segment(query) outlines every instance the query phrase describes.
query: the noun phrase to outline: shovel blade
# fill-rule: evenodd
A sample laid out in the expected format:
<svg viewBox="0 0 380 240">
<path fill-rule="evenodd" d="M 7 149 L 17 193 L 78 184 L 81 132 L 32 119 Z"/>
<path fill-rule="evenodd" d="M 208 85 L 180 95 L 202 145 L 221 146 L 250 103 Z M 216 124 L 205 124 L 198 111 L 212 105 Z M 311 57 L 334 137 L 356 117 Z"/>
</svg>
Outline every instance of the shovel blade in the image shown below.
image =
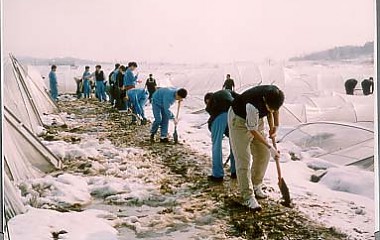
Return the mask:
<svg viewBox="0 0 380 240">
<path fill-rule="evenodd" d="M 175 143 L 178 143 L 178 136 L 177 129 L 176 126 L 173 134 L 173 138 Z"/>
<path fill-rule="evenodd" d="M 283 178 L 281 178 L 278 184 L 283 198 L 284 200 L 284 201 L 283 205 L 289 207 L 290 207 L 291 200 L 290 197 L 289 189 L 286 183 Z"/>
</svg>

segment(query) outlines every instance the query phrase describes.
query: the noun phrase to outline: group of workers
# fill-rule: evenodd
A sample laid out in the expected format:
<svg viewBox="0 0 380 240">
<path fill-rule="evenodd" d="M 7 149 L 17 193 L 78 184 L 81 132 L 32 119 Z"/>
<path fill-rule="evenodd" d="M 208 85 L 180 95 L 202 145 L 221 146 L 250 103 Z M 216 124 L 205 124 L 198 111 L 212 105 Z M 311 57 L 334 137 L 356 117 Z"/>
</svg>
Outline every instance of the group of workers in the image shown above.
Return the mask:
<svg viewBox="0 0 380 240">
<path fill-rule="evenodd" d="M 373 94 L 374 88 L 374 82 L 372 77 L 368 78 L 370 79 L 364 79 L 361 83 L 362 91 L 364 96 L 368 95 Z M 354 95 L 355 89 L 358 83 L 359 82 L 355 79 L 348 79 L 347 81 L 346 79 L 345 86 L 346 94 L 349 95 Z"/>
<path fill-rule="evenodd" d="M 255 211 L 260 211 L 261 207 L 257 199 L 262 199 L 267 197 L 262 184 L 270 157 L 279 158 L 279 152 L 265 140 L 267 136 L 264 132 L 264 117 L 269 125 L 269 138 L 275 138 L 279 123 L 279 110 L 284 101 L 284 93 L 277 87 L 273 85 L 264 85 L 253 87 L 240 94 L 234 92 L 234 82 L 228 74 L 221 91 L 207 93 L 204 98 L 206 110 L 209 114 L 208 127 L 211 132 L 212 148 L 212 173 L 207 180 L 214 182 L 224 182 L 224 175 L 222 153 L 222 140 L 224 136 L 229 137 L 230 149 L 230 177 L 238 181 L 240 192 L 243 200 L 242 204 Z M 155 143 L 155 136 L 160 128 L 160 142 L 169 143 L 168 132 L 169 120 L 174 120 L 174 124 L 178 124 L 178 118 L 169 109 L 176 101 L 180 102 L 187 97 L 187 90 L 183 88 L 168 88 L 164 87 L 158 88 L 156 82 L 150 74 L 144 88 L 136 88 L 136 82 L 142 82 L 138 80 L 138 74 L 132 74 L 138 65 L 134 62 L 130 62 L 127 67 L 119 64 L 115 64 L 115 68 L 109 75 L 109 94 L 111 103 L 118 109 L 132 108 L 135 114 L 142 119 L 141 123 L 146 124 L 144 109 L 148 100 L 151 102 L 154 119 L 150 131 L 150 141 Z M 101 66 L 97 65 L 94 73 L 90 73 L 90 68 L 86 66 L 82 78 L 84 98 L 90 97 L 91 86 L 90 79 L 95 78 L 96 95 L 99 101 L 106 101 L 105 87 L 107 81 Z M 57 99 L 56 76 L 56 66 L 52 66 L 52 70 L 49 75 L 50 81 L 51 96 L 55 100 Z"/>
</svg>

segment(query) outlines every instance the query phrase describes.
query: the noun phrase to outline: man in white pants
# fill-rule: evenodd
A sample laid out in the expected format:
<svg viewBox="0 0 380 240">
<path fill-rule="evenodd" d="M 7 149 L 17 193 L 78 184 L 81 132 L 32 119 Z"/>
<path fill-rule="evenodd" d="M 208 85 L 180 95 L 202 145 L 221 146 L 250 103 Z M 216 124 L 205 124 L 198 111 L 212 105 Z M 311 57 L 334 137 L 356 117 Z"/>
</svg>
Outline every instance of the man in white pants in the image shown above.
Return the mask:
<svg viewBox="0 0 380 240">
<path fill-rule="evenodd" d="M 270 128 L 269 132 L 270 138 L 274 138 L 279 124 L 279 109 L 282 105 L 284 101 L 284 96 L 283 92 L 273 85 L 263 85 L 254 87 L 235 97 L 228 114 L 228 121 L 230 140 L 235 160 L 238 183 L 243 200 L 243 204 L 257 212 L 262 208 L 255 198 L 266 198 L 266 194 L 262 191 L 262 183 L 268 164 L 270 155 L 273 157 L 279 157 L 279 152 L 269 145 L 265 138 L 264 129 L 264 123 L 263 118 L 267 117 L 268 123 Z"/>
</svg>

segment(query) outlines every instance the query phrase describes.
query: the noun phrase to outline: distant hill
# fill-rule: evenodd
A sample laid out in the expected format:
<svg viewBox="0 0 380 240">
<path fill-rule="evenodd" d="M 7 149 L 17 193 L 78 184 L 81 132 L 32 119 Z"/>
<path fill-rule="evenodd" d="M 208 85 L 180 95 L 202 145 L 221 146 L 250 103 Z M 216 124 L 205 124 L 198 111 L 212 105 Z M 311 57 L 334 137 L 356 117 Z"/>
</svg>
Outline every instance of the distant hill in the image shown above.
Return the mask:
<svg viewBox="0 0 380 240">
<path fill-rule="evenodd" d="M 44 58 L 24 57 L 18 57 L 17 59 L 21 62 L 25 64 L 38 65 L 53 65 L 51 64 L 60 65 L 70 65 L 75 66 L 88 64 L 91 65 L 97 64 L 106 63 L 108 62 L 100 62 L 86 59 L 82 59 L 70 57 L 52 58 Z"/>
<path fill-rule="evenodd" d="M 309 54 L 299 57 L 295 57 L 288 59 L 291 61 L 312 61 L 323 60 L 332 61 L 347 60 L 367 58 L 373 59 L 374 55 L 374 42 L 368 42 L 361 46 L 347 46 L 337 47 L 323 51 L 313 53 Z"/>
</svg>

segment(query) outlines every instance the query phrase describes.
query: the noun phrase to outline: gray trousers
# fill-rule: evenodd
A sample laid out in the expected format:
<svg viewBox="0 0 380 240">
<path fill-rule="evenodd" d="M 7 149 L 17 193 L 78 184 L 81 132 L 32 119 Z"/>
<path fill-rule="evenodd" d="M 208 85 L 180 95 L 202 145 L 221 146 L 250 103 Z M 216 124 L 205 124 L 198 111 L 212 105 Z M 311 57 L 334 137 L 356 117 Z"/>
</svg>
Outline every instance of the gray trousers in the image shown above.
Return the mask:
<svg viewBox="0 0 380 240">
<path fill-rule="evenodd" d="M 232 149 L 235 159 L 237 178 L 242 198 L 245 200 L 254 195 L 253 187 L 261 184 L 263 180 L 268 164 L 270 156 L 268 148 L 263 144 L 254 138 L 245 125 L 246 120 L 236 115 L 230 107 L 228 114 L 228 121 L 230 140 Z M 259 118 L 259 131 L 264 137 L 264 123 L 263 118 Z"/>
</svg>

